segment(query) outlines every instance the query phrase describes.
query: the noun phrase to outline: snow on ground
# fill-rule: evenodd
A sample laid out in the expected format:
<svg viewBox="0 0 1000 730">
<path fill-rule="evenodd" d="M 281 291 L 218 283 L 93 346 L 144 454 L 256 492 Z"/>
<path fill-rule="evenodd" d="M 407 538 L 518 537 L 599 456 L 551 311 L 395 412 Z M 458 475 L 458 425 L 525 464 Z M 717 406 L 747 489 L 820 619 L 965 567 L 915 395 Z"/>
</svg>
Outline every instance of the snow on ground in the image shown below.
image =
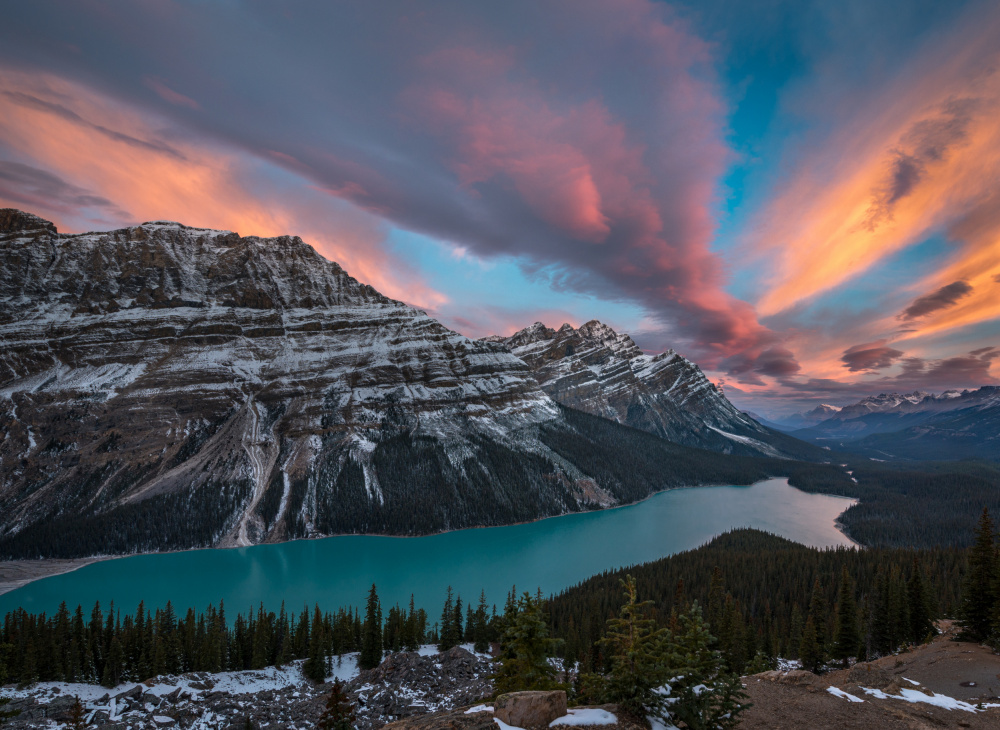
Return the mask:
<svg viewBox="0 0 1000 730">
<path fill-rule="evenodd" d="M 949 710 L 961 710 L 969 712 L 978 712 L 977 708 L 969 703 L 937 693 L 926 694 L 915 689 L 901 689 L 899 695 L 890 695 L 878 689 L 862 688 L 865 693 L 878 699 L 894 699 L 906 701 L 912 703 L 923 703 Z"/>
<path fill-rule="evenodd" d="M 617 719 L 615 715 L 602 709 L 592 708 L 585 708 L 581 709 L 569 709 L 568 714 L 557 719 L 550 723 L 549 727 L 566 726 L 596 726 L 613 725 L 617 723 Z"/>
<path fill-rule="evenodd" d="M 789 659 L 778 657 L 776 660 L 778 670 L 788 672 L 786 671 L 802 669 L 802 665 L 800 661 L 796 659 Z"/>
<path fill-rule="evenodd" d="M 198 697 L 206 691 L 223 692 L 233 695 L 254 694 L 270 690 L 278 690 L 302 685 L 308 682 L 301 673 L 302 660 L 288 664 L 282 668 L 268 667 L 263 669 L 177 676 L 168 675 L 157 677 L 142 685 L 143 692 L 162 697 L 175 692 L 178 688 L 194 697 Z M 56 682 L 40 682 L 30 687 L 5 690 L 5 695 L 15 698 L 33 696 L 44 705 L 61 696 L 77 696 L 85 705 L 94 703 L 108 695 L 112 697 L 135 687 L 139 682 L 128 682 L 111 689 L 95 684 Z M 348 681 L 359 675 L 356 652 L 333 660 L 333 676 L 343 681 Z M 206 690 L 201 682 L 204 677 L 210 677 L 212 684 L 211 690 Z"/>
<path fill-rule="evenodd" d="M 429 644 L 419 646 L 417 653 L 422 657 L 433 656 L 440 653 L 436 645 Z M 491 653 L 487 652 L 483 653 L 474 651 L 474 644 L 470 642 L 458 645 L 463 649 L 473 654 L 479 658 L 488 659 L 492 659 Z"/>
<path fill-rule="evenodd" d="M 844 698 L 852 702 L 861 703 L 865 701 L 834 686 L 831 686 L 826 689 L 829 693 L 835 696 Z"/>
<path fill-rule="evenodd" d="M 106 695 L 113 695 L 135 687 L 134 683 L 121 684 L 112 689 L 93 684 L 58 682 L 41 682 L 26 688 L 5 688 L 3 692 L 4 696 L 12 698 L 24 698 L 30 696 L 35 696 L 39 703 L 47 704 L 57 697 L 66 696 L 71 696 L 79 697 L 82 703 L 92 703 Z"/>
<path fill-rule="evenodd" d="M 650 724 L 652 730 L 679 730 L 675 725 L 667 723 L 661 719 L 653 716 L 648 716 L 647 719 Z"/>
<path fill-rule="evenodd" d="M 494 707 L 489 705 L 481 704 L 470 708 L 466 710 L 464 714 L 473 714 L 481 712 L 494 712 Z"/>
</svg>

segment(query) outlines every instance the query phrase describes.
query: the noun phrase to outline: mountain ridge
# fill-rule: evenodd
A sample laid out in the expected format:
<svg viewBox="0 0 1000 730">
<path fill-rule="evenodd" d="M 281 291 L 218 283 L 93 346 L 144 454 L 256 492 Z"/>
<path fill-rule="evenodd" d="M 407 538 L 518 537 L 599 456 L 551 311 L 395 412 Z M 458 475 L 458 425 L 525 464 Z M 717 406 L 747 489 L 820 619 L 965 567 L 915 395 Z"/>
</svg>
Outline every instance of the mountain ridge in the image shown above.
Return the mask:
<svg viewBox="0 0 1000 730">
<path fill-rule="evenodd" d="M 0 212 L 0 425 L 0 553 L 8 557 L 72 557 L 198 547 L 243 545 L 341 533 L 422 534 L 464 527 L 520 522 L 556 514 L 636 501 L 662 488 L 703 483 L 747 483 L 774 474 L 774 464 L 719 456 L 645 437 L 611 422 L 593 423 L 552 400 L 536 382 L 533 370 L 501 344 L 469 340 L 422 313 L 359 282 L 296 237 L 261 238 L 158 221 L 113 231 L 65 235 L 41 218 L 9 209 Z M 620 463 L 621 450 L 630 452 L 630 464 Z"/>
<path fill-rule="evenodd" d="M 808 445 L 762 425 L 733 405 L 696 365 L 671 349 L 657 354 L 645 354 L 627 334 L 620 333 L 597 320 L 592 320 L 576 328 L 564 323 L 557 331 L 538 322 L 507 337 L 493 336 L 481 340 L 504 346 L 529 365 L 542 388 L 552 399 L 566 406 L 637 428 L 677 443 L 724 453 L 790 458 L 819 458 L 823 455 Z"/>
</svg>

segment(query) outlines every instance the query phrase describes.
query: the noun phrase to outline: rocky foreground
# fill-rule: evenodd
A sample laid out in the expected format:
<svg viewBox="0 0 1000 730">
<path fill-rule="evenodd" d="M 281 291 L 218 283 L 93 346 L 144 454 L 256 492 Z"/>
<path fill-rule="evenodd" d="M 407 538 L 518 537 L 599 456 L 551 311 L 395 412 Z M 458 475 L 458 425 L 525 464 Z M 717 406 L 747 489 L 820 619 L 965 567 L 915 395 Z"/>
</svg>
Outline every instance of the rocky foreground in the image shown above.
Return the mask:
<svg viewBox="0 0 1000 730">
<path fill-rule="evenodd" d="M 1000 657 L 981 646 L 955 642 L 950 629 L 931 644 L 894 656 L 817 676 L 800 670 L 774 671 L 743 678 L 752 706 L 744 715 L 739 727 L 748 730 L 842 730 L 914 730 L 928 728 L 969 728 L 976 730 L 1000 727 Z M 278 730 L 313 727 L 322 712 L 329 685 L 316 686 L 304 679 L 297 664 L 280 669 L 161 677 L 109 691 L 92 685 L 40 684 L 30 688 L 5 688 L 4 694 L 13 699 L 7 708 L 21 713 L 7 722 L 10 728 L 44 727 L 66 723 L 76 696 L 81 697 L 89 726 L 118 730 L 150 728 L 197 730 L 244 729 L 248 720 L 256 727 Z M 388 727 L 397 730 L 484 730 L 495 727 L 493 705 L 483 701 L 492 694 L 492 660 L 459 647 L 438 655 L 426 646 L 419 652 L 390 654 L 377 669 L 358 672 L 355 655 L 346 655 L 332 667 L 358 708 L 358 730 Z M 611 706 L 590 709 L 615 715 L 615 722 L 603 727 L 635 730 L 638 725 Z M 572 712 L 557 726 L 574 728 Z"/>
</svg>

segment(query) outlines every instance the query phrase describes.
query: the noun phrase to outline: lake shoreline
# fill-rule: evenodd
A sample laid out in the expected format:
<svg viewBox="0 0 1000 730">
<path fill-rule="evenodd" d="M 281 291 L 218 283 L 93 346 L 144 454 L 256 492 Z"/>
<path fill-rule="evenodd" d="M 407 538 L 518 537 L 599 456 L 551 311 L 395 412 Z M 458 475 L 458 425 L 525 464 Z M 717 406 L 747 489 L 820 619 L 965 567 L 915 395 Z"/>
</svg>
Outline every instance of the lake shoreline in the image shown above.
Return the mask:
<svg viewBox="0 0 1000 730">
<path fill-rule="evenodd" d="M 476 530 L 498 529 L 535 524 L 555 519 L 589 514 L 606 513 L 640 505 L 664 493 L 686 490 L 721 488 L 748 488 L 774 480 L 781 480 L 789 487 L 805 494 L 813 494 L 788 483 L 788 477 L 774 476 L 747 485 L 711 484 L 672 487 L 652 492 L 640 500 L 596 509 L 542 516 L 536 519 L 499 525 L 475 525 L 428 533 L 406 535 L 374 533 L 341 533 L 329 535 L 319 535 L 276 542 L 268 542 L 251 545 L 224 545 L 183 549 L 70 558 L 30 559 L 0 561 L 0 596 L 13 591 L 36 581 L 73 572 L 94 563 L 133 557 L 211 551 L 248 549 L 273 545 L 301 542 L 309 542 L 339 537 L 374 537 L 404 539 L 424 538 Z M 854 547 L 861 548 L 865 547 L 848 534 L 839 517 L 833 521 L 835 527 Z M 833 496 L 857 503 L 856 499 L 840 495 L 823 495 Z"/>
</svg>

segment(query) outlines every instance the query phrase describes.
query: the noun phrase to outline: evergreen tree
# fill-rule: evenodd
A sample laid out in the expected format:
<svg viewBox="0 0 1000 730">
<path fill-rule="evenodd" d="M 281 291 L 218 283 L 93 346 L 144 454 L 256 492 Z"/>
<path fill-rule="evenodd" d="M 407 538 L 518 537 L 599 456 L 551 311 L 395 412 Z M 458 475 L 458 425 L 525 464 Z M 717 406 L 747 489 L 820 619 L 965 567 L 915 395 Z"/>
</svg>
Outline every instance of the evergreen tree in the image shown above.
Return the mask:
<svg viewBox="0 0 1000 730">
<path fill-rule="evenodd" d="M 463 614 L 462 609 L 463 603 L 459 595 L 456 599 L 451 622 L 449 627 L 451 632 L 448 642 L 452 647 L 461 644 L 463 640 Z"/>
<path fill-rule="evenodd" d="M 302 667 L 302 671 L 304 676 L 317 684 L 322 684 L 328 675 L 328 670 L 324 648 L 322 629 L 318 627 L 311 632 L 308 656 Z M 362 665 L 359 658 L 359 666 Z"/>
<path fill-rule="evenodd" d="M 928 596 L 918 560 L 914 556 L 911 572 L 911 576 L 907 585 L 910 624 L 909 639 L 911 643 L 919 644 L 924 642 L 936 632 L 931 614 Z"/>
<path fill-rule="evenodd" d="M 418 629 L 418 618 L 414 603 L 414 597 L 412 593 L 411 595 L 408 612 L 404 626 L 403 642 L 405 650 L 413 653 L 419 649 L 421 639 Z"/>
<path fill-rule="evenodd" d="M 74 730 L 81 730 L 86 726 L 85 719 L 85 709 L 78 696 L 74 697 L 74 703 L 70 708 L 68 714 L 69 715 L 68 726 Z"/>
<path fill-rule="evenodd" d="M 358 662 L 361 669 L 371 669 L 377 667 L 381 662 L 383 654 L 382 629 L 382 613 L 376 587 L 373 583 L 370 590 L 367 602 L 360 653 Z"/>
<path fill-rule="evenodd" d="M 123 680 L 124 662 L 124 654 L 121 643 L 117 636 L 113 636 L 110 645 L 107 660 L 106 659 L 102 680 L 102 685 L 109 688 L 115 687 Z"/>
<path fill-rule="evenodd" d="M 679 721 L 692 730 L 722 730 L 735 727 L 739 722 L 739 715 L 749 708 L 738 674 L 727 672 L 720 652 L 712 649 L 713 638 L 702 618 L 700 606 L 695 602 L 689 611 L 679 617 L 679 631 L 671 635 L 667 643 L 664 660 L 666 673 L 670 679 L 669 692 L 656 714 L 676 725 Z"/>
<path fill-rule="evenodd" d="M 795 659 L 799 657 L 799 650 L 803 635 L 804 623 L 801 611 L 797 602 L 792 609 L 788 642 L 788 647 L 785 652 L 788 658 Z"/>
<path fill-rule="evenodd" d="M 997 589 L 1000 578 L 998 574 L 998 560 L 995 545 L 995 528 L 988 511 L 985 507 L 975 532 L 975 540 L 968 557 L 968 573 L 964 588 L 959 616 L 959 622 L 963 629 L 963 634 L 975 641 L 982 642 L 989 638 L 993 630 L 997 600 Z"/>
<path fill-rule="evenodd" d="M 554 667 L 548 662 L 548 658 L 554 656 L 560 641 L 549 637 L 549 629 L 541 602 L 525 592 L 518 602 L 516 613 L 509 619 L 501 641 L 500 659 L 501 667 L 494 676 L 494 689 L 497 694 L 515 691 L 538 690 L 551 690 L 557 688 Z"/>
<path fill-rule="evenodd" d="M 334 682 L 326 701 L 325 708 L 316 725 L 319 730 L 353 730 L 356 719 L 355 710 L 346 693 L 339 679 Z"/>
<path fill-rule="evenodd" d="M 842 661 L 845 668 L 849 658 L 857 656 L 861 641 L 860 633 L 857 620 L 857 606 L 854 594 L 854 586 L 846 567 L 842 571 L 839 590 L 836 617 L 836 625 L 831 652 L 832 658 Z"/>
<path fill-rule="evenodd" d="M 817 644 L 821 653 L 825 653 L 826 649 L 827 637 L 826 628 L 827 604 L 818 576 L 814 581 L 809 610 L 807 617 L 812 616 L 814 623 Z"/>
<path fill-rule="evenodd" d="M 817 674 L 822 667 L 824 662 L 824 654 L 819 644 L 815 622 L 811 613 L 806 621 L 802 634 L 801 642 L 798 648 L 798 655 L 803 667 L 804 668 Z"/>
<path fill-rule="evenodd" d="M 439 629 L 439 636 L 437 648 L 439 652 L 443 652 L 455 646 L 453 625 L 454 619 L 454 604 L 452 592 L 452 587 L 448 586 L 446 594 L 446 598 L 441 616 L 441 621 Z"/>
<path fill-rule="evenodd" d="M 666 682 L 664 659 L 664 643 L 667 637 L 667 629 L 656 627 L 656 621 L 650 617 L 652 601 L 638 602 L 635 578 L 628 574 L 621 582 L 626 598 L 616 618 L 608 619 L 606 635 L 600 642 L 611 659 L 611 671 L 605 689 L 607 700 L 617 704 L 639 718 L 662 711 L 663 699 L 655 690 Z"/>
<path fill-rule="evenodd" d="M 471 640 L 474 642 L 474 650 L 479 653 L 483 653 L 488 652 L 490 647 L 489 638 L 489 629 L 485 591 L 481 591 L 479 603 L 473 617 L 473 628 Z"/>
</svg>

